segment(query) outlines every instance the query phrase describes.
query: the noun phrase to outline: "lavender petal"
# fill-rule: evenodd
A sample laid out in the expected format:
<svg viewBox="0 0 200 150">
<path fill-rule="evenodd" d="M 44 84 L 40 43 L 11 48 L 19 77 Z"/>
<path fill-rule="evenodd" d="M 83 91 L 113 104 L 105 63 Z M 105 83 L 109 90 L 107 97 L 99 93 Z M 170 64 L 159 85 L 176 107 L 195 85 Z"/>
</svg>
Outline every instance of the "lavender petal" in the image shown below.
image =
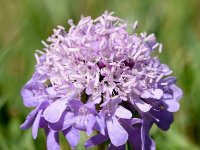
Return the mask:
<svg viewBox="0 0 200 150">
<path fill-rule="evenodd" d="M 122 145 L 125 144 L 128 139 L 128 134 L 125 129 L 121 126 L 116 117 L 112 117 L 112 119 L 111 119 L 106 122 L 108 131 L 108 134 L 110 138 L 112 144 L 117 147 Z"/>
<path fill-rule="evenodd" d="M 58 101 L 56 101 L 51 104 L 44 110 L 43 115 L 46 120 L 52 123 L 58 122 L 62 115 L 62 114 L 66 108 L 66 102 L 62 100 Z"/>
</svg>

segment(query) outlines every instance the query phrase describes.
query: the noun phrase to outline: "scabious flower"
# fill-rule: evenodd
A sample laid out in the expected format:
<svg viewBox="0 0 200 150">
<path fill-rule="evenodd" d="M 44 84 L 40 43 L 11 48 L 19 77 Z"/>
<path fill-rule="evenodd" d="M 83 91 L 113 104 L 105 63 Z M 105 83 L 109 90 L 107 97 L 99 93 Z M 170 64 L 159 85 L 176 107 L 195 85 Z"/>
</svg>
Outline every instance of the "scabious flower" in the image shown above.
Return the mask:
<svg viewBox="0 0 200 150">
<path fill-rule="evenodd" d="M 23 88 L 21 93 L 26 107 L 32 107 L 34 108 L 21 126 L 22 130 L 32 127 L 32 134 L 34 139 L 37 137 L 38 129 L 43 128 L 47 137 L 47 149 L 54 150 L 60 149 L 59 142 L 59 133 L 62 133 L 66 138 L 72 149 L 76 149 L 78 143 L 80 138 L 79 131 L 85 131 L 89 136 L 93 132 L 97 134 L 89 138 L 85 143 L 85 147 L 89 148 L 109 140 L 108 149 L 125 149 L 126 142 L 136 150 L 155 150 L 155 143 L 149 136 L 149 131 L 153 123 L 163 130 L 167 130 L 173 121 L 173 112 L 178 111 L 179 107 L 178 101 L 182 98 L 182 91 L 175 84 L 176 78 L 170 75 L 172 72 L 167 65 L 160 63 L 158 58 L 152 56 L 152 52 L 157 49 L 161 52 L 162 45 L 156 41 L 154 34 L 147 35 L 146 33 L 138 34 L 134 31 L 137 25 L 137 21 L 133 25 L 133 32 L 131 35 L 126 31 L 128 26 L 126 22 L 110 13 L 106 12 L 103 15 L 94 20 L 89 17 L 82 17 L 76 26 L 71 19 L 68 22 L 71 27 L 67 33 L 64 27 L 59 26 L 54 30 L 54 34 L 43 43 L 45 47 L 43 50 L 37 50 L 35 55 L 37 63 L 32 77 Z"/>
</svg>

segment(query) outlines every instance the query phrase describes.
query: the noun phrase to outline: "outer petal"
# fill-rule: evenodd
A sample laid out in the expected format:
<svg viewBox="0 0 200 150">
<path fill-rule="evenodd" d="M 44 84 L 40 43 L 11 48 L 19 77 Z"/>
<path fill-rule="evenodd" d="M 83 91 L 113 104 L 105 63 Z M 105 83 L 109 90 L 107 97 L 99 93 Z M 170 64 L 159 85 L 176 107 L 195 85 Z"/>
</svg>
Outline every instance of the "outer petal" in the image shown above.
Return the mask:
<svg viewBox="0 0 200 150">
<path fill-rule="evenodd" d="M 65 136 L 69 143 L 72 149 L 76 149 L 76 147 L 80 139 L 80 136 L 78 130 L 73 127 L 72 127 L 70 128 L 69 128 L 63 131 L 64 136 Z"/>
<path fill-rule="evenodd" d="M 160 99 L 163 95 L 163 91 L 160 89 L 155 89 L 154 91 L 153 89 L 153 94 L 154 94 L 153 98 L 158 99 Z"/>
<path fill-rule="evenodd" d="M 164 103 L 168 106 L 167 110 L 170 112 L 174 112 L 178 111 L 180 106 L 178 102 L 175 100 L 165 100 Z"/>
<path fill-rule="evenodd" d="M 155 143 L 149 136 L 149 131 L 152 125 L 152 122 L 148 120 L 149 119 L 144 117 L 143 120 L 142 128 L 141 132 L 142 146 L 142 150 L 154 150 L 156 149 L 155 144 Z"/>
<path fill-rule="evenodd" d="M 135 102 L 135 104 L 140 110 L 144 112 L 148 112 L 151 108 L 152 106 L 146 103 L 138 98 Z"/>
<path fill-rule="evenodd" d="M 112 144 L 117 147 L 125 144 L 128 139 L 128 134 L 124 128 L 120 125 L 116 117 L 112 117 L 112 119 L 111 119 L 106 122 L 108 131 L 108 134 L 110 138 Z"/>
<path fill-rule="evenodd" d="M 183 95 L 183 93 L 181 89 L 179 88 L 174 84 L 170 86 L 173 91 L 173 99 L 177 101 L 181 99 Z"/>
<path fill-rule="evenodd" d="M 79 100 L 73 100 L 69 101 L 69 103 L 70 107 L 74 110 L 73 111 L 78 113 L 80 108 L 85 105 Z"/>
<path fill-rule="evenodd" d="M 85 107 L 87 107 L 89 111 L 93 114 L 96 114 L 97 112 L 95 107 L 95 103 L 91 102 L 87 102 L 85 105 Z"/>
<path fill-rule="evenodd" d="M 115 115 L 120 118 L 128 119 L 132 118 L 132 113 L 128 110 L 121 106 L 117 107 L 117 108 L 115 112 Z"/>
<path fill-rule="evenodd" d="M 87 119 L 88 119 L 88 122 L 86 128 L 86 132 L 88 136 L 93 132 L 93 127 L 96 121 L 96 117 L 94 115 L 90 114 Z"/>
<path fill-rule="evenodd" d="M 99 114 L 99 116 L 96 116 L 96 123 L 94 125 L 94 129 L 95 129 L 101 133 L 101 134 L 105 135 L 105 125 L 106 127 L 105 123 L 105 119 L 101 111 Z"/>
<path fill-rule="evenodd" d="M 43 116 L 41 116 L 39 126 L 41 128 L 47 128 L 47 127 L 49 123 L 45 120 Z"/>
<path fill-rule="evenodd" d="M 170 125 L 173 121 L 173 115 L 172 113 L 165 110 L 161 110 L 163 109 L 159 110 L 153 109 L 149 112 L 147 113 L 151 114 L 145 117 L 147 118 L 148 116 L 148 121 L 151 122 L 152 122 L 152 121 L 156 123 L 157 126 L 163 130 L 168 130 L 170 126 Z"/>
<path fill-rule="evenodd" d="M 28 107 L 33 107 L 39 105 L 39 103 L 46 99 L 47 95 L 44 89 L 45 89 L 44 85 L 43 84 L 44 80 L 48 77 L 47 76 L 38 74 L 39 73 L 34 73 L 32 77 L 26 84 L 22 89 L 21 92 L 21 94 L 23 98 L 24 105 Z"/>
<path fill-rule="evenodd" d="M 53 87 L 50 87 L 45 89 L 48 94 L 52 96 L 56 96 L 57 93 Z"/>
<path fill-rule="evenodd" d="M 146 99 L 149 98 L 160 99 L 162 97 L 163 93 L 164 92 L 160 89 L 157 89 L 153 90 L 155 89 L 151 89 L 149 90 L 148 90 L 143 93 L 142 93 L 141 97 Z"/>
<path fill-rule="evenodd" d="M 44 111 L 43 115 L 46 120 L 52 123 L 58 122 L 62 115 L 62 114 L 66 108 L 66 101 L 62 100 L 58 100 L 54 102 L 47 107 Z"/>
<path fill-rule="evenodd" d="M 45 101 L 41 103 L 38 107 L 31 111 L 27 117 L 26 116 L 26 121 L 19 127 L 22 129 L 26 129 L 30 128 L 33 124 L 36 116 L 39 110 L 43 110 L 47 107 L 49 103 L 46 101 Z"/>
<path fill-rule="evenodd" d="M 33 98 L 33 94 L 34 95 L 31 90 L 27 89 L 27 86 L 29 85 L 25 85 L 22 90 L 21 93 L 21 94 L 23 98 L 24 105 L 27 107 L 33 107 L 38 105 L 39 104 L 38 99 Z"/>
<path fill-rule="evenodd" d="M 75 123 L 75 121 L 74 114 L 71 112 L 67 112 L 67 113 L 65 117 L 62 130 L 66 129 L 70 126 Z"/>
<path fill-rule="evenodd" d="M 74 118 L 74 114 L 71 112 L 64 112 L 61 117 L 59 121 L 55 123 L 48 123 L 48 126 L 55 131 L 64 130 L 68 128 L 73 125 L 76 121 Z"/>
<path fill-rule="evenodd" d="M 41 118 L 42 110 L 39 110 L 39 111 L 36 117 L 32 127 L 32 134 L 34 139 L 36 139 L 38 131 L 40 119 Z"/>
<path fill-rule="evenodd" d="M 151 93 L 147 90 L 145 91 L 141 94 L 141 98 L 145 98 L 146 99 L 151 97 Z"/>
<path fill-rule="evenodd" d="M 112 144 L 110 144 L 109 143 L 108 150 L 126 150 L 126 149 L 125 145 L 120 146 L 116 147 Z"/>
<path fill-rule="evenodd" d="M 25 122 L 19 127 L 22 129 L 27 129 L 31 127 L 34 121 L 36 115 L 38 111 L 38 109 L 35 109 L 31 111 L 26 118 Z"/>
<path fill-rule="evenodd" d="M 76 116 L 75 119 L 76 120 L 74 126 L 74 127 L 79 130 L 84 131 L 86 130 L 86 126 L 88 122 L 87 118 L 85 117 L 87 116 Z"/>
<path fill-rule="evenodd" d="M 131 121 L 127 120 L 120 119 L 120 121 L 122 125 L 126 130 L 128 132 L 129 136 L 128 140 L 131 145 L 132 146 L 134 150 L 141 150 L 142 148 L 141 133 L 141 120 L 137 119 L 132 119 Z"/>
<path fill-rule="evenodd" d="M 84 145 L 85 145 L 86 148 L 90 148 L 94 146 L 98 145 L 104 142 L 109 139 L 109 137 L 101 134 L 98 134 L 94 136 L 87 140 Z"/>
<path fill-rule="evenodd" d="M 50 150 L 60 150 L 59 140 L 59 136 L 58 132 L 54 132 L 53 130 L 49 130 L 47 133 L 47 149 Z"/>
<path fill-rule="evenodd" d="M 62 130 L 63 126 L 66 113 L 64 112 L 58 122 L 54 123 L 50 123 L 50 121 L 48 124 L 49 128 L 54 129 L 52 130 L 57 131 Z"/>
<path fill-rule="evenodd" d="M 169 85 L 174 84 L 176 81 L 176 77 L 172 76 L 171 76 L 164 78 L 160 80 L 160 83 L 167 83 Z"/>
</svg>

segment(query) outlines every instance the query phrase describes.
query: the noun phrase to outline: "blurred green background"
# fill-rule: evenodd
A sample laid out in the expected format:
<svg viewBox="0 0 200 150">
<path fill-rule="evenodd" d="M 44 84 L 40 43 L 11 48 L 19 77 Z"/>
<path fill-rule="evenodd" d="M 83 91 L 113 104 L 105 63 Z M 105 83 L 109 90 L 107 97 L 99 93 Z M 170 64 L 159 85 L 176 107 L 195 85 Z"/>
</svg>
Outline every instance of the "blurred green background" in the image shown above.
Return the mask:
<svg viewBox="0 0 200 150">
<path fill-rule="evenodd" d="M 132 23 L 133 21 L 138 20 L 139 24 L 139 28 L 136 32 L 145 31 L 148 33 L 155 33 L 159 42 L 163 42 L 163 53 L 159 55 L 162 62 L 168 64 L 173 71 L 178 80 L 177 84 L 184 90 L 184 97 L 181 101 L 181 108 L 179 112 L 175 113 L 175 121 L 168 132 L 164 132 L 154 126 L 151 133 L 156 142 L 158 150 L 196 150 L 200 149 L 200 61 L 200 0 L 122 0 L 31 0 L 0 0 L 0 150 L 32 150 L 45 149 L 45 138 L 41 129 L 39 133 L 39 137 L 34 141 L 31 136 L 31 130 L 22 131 L 18 128 L 24 120 L 30 109 L 24 107 L 20 95 L 20 89 L 31 76 L 34 70 L 35 61 L 34 54 L 35 50 L 42 48 L 41 40 L 45 40 L 48 36 L 52 34 L 52 29 L 58 25 L 65 26 L 68 30 L 67 20 L 71 18 L 77 22 L 82 14 L 85 16 L 89 15 L 94 18 L 102 14 L 105 10 L 114 11 L 116 15 Z M 68 145 L 62 136 L 62 149 L 67 149 Z M 84 149 L 80 144 L 77 149 Z"/>
</svg>

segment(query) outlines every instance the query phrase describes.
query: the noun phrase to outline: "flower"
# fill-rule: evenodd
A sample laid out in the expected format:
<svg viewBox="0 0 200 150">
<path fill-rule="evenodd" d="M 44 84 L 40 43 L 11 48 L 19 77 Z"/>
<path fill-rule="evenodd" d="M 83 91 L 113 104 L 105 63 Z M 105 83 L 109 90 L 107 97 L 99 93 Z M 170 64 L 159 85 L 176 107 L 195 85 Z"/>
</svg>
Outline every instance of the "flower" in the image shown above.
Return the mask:
<svg viewBox="0 0 200 150">
<path fill-rule="evenodd" d="M 37 51 L 35 55 L 37 63 L 35 68 L 35 72 L 32 77 L 23 88 L 21 92 L 25 106 L 35 108 L 28 116 L 25 121 L 21 126 L 22 130 L 32 127 L 32 131 L 34 139 L 37 137 L 38 128 L 44 128 L 47 138 L 47 148 L 50 150 L 55 150 L 59 149 L 59 140 L 58 136 L 60 132 L 66 137 L 72 149 L 75 149 L 80 139 L 79 131 L 85 131 L 89 136 L 93 131 L 99 132 L 85 142 L 85 147 L 88 148 L 102 143 L 108 140 L 111 142 L 107 149 L 124 149 L 127 142 L 136 150 L 151 150 L 155 149 L 155 142 L 149 136 L 149 132 L 153 123 L 163 130 L 168 130 L 173 120 L 173 112 L 178 111 L 179 107 L 178 101 L 182 98 L 182 90 L 175 85 L 176 77 L 170 76 L 172 72 L 167 65 L 161 63 L 158 58 L 152 56 L 152 52 L 157 49 L 161 52 L 162 44 L 157 42 L 154 34 L 147 35 L 146 33 L 137 34 L 137 33 L 130 34 L 126 31 L 127 23 L 111 13 L 105 12 L 103 15 L 94 20 L 89 17 L 82 17 L 76 26 L 71 19 L 68 22 L 71 27 L 67 33 L 64 27 L 58 26 L 53 35 L 47 39 L 47 43 L 43 41 L 45 48 Z M 137 21 L 133 26 L 133 31 L 137 27 Z"/>
</svg>

